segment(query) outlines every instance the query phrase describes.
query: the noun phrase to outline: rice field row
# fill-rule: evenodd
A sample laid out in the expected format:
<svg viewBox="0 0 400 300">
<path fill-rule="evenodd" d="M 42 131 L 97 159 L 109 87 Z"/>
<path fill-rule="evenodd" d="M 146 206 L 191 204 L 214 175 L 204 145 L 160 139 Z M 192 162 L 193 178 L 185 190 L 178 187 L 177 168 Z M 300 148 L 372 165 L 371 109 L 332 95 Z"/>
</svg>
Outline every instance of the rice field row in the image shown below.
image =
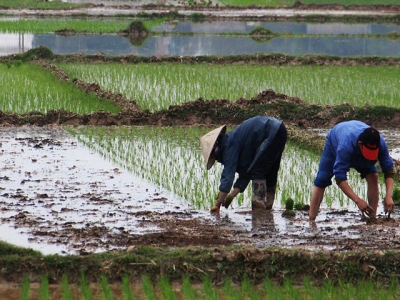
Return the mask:
<svg viewBox="0 0 400 300">
<path fill-rule="evenodd" d="M 42 69 L 38 65 L 27 63 L 10 63 L 6 64 L 0 63 L 0 110 L 6 113 L 24 113 L 34 111 L 45 113 L 51 110 L 58 110 L 60 109 L 81 114 L 90 113 L 102 110 L 118 113 L 119 109 L 112 102 L 104 100 L 100 100 L 94 95 L 81 91 L 72 84 L 60 81 L 50 73 Z"/>
<path fill-rule="evenodd" d="M 135 101 L 141 109 L 155 111 L 167 108 L 171 105 L 178 105 L 201 98 L 206 100 L 217 99 L 227 99 L 234 101 L 240 98 L 250 99 L 262 91 L 272 89 L 277 92 L 300 98 L 309 103 L 324 105 L 333 105 L 347 103 L 359 106 L 370 105 L 400 108 L 400 89 L 396 88 L 400 85 L 400 68 L 390 67 L 372 67 L 326 66 L 322 67 L 302 66 L 292 67 L 288 66 L 218 65 L 144 64 L 96 64 L 62 63 L 58 65 L 72 77 L 85 81 L 98 83 L 102 89 L 122 94 L 127 98 Z M 51 74 L 30 63 L 0 64 L 0 86 L 5 87 L 0 90 L 0 111 L 22 113 L 32 111 L 46 112 L 53 109 L 62 109 L 79 113 L 88 113 L 100 110 L 118 112 L 118 108 L 108 101 L 99 101 L 94 95 L 82 92 L 71 84 L 60 82 Z"/>
<path fill-rule="evenodd" d="M 50 19 L 24 19 L 4 20 L 0 20 L 0 33 L 34 33 L 36 34 L 51 33 L 62 30 L 73 30 L 76 32 L 91 34 L 96 33 L 117 33 L 126 29 L 127 29 L 134 19 L 130 18 L 112 18 L 114 19 L 91 18 L 71 19 L 69 16 L 64 18 Z M 141 21 L 146 29 L 150 31 L 152 27 L 160 25 L 165 22 L 165 18 L 160 17 L 160 18 Z"/>
<path fill-rule="evenodd" d="M 255 286 L 247 277 L 237 284 L 233 284 L 228 278 L 219 286 L 215 286 L 207 275 L 200 284 L 192 284 L 188 277 L 183 278 L 179 284 L 172 282 L 165 278 L 155 280 L 144 274 L 138 283 L 131 283 L 127 276 L 123 276 L 120 284 L 110 284 L 105 276 L 101 276 L 97 284 L 89 284 L 83 275 L 79 285 L 68 284 L 68 277 L 64 276 L 59 287 L 50 286 L 47 276 L 43 277 L 39 286 L 32 288 L 28 277 L 24 277 L 21 286 L 21 300 L 36 299 L 46 300 L 51 299 L 60 299 L 64 300 L 77 299 L 103 299 L 107 300 L 118 299 L 146 299 L 150 300 L 161 299 L 169 300 L 182 299 L 190 300 L 201 299 L 213 300 L 222 299 L 264 299 L 268 300 L 283 299 L 299 300 L 304 299 L 324 300 L 329 299 L 383 299 L 387 300 L 399 298 L 398 281 L 392 280 L 387 286 L 369 281 L 361 281 L 356 284 L 340 282 L 336 284 L 327 280 L 320 286 L 313 285 L 307 277 L 301 285 L 295 285 L 289 279 L 284 279 L 282 284 L 276 284 L 267 278 L 261 283 Z"/>
<path fill-rule="evenodd" d="M 126 98 L 135 100 L 140 107 L 152 111 L 166 109 L 171 105 L 181 104 L 201 98 L 206 100 L 217 99 L 227 99 L 234 101 L 240 98 L 250 99 L 262 91 L 272 89 L 279 93 L 301 98 L 305 102 L 323 105 L 337 105 L 345 102 L 357 106 L 371 105 L 376 106 L 384 106 L 400 108 L 400 88 L 400 68 L 383 66 L 376 67 L 358 66 L 274 66 L 248 65 L 218 65 L 154 64 L 98 64 L 60 63 L 59 66 L 71 76 L 89 82 L 97 82 L 103 89 L 123 94 Z"/>
<path fill-rule="evenodd" d="M 49 20 L 18 20 L 10 21 L 6 20 L 0 21 L 0 32 L 7 33 L 36 33 L 36 34 L 53 32 L 61 30 L 75 30 L 76 32 L 95 33 L 116 33 L 127 28 L 131 21 L 127 20 L 123 21 L 117 19 L 110 22 L 99 20 L 71 20 L 60 18 L 59 19 Z"/>
<path fill-rule="evenodd" d="M 85 127 L 66 128 L 77 139 L 91 149 L 101 154 L 104 158 L 117 164 L 139 177 L 153 182 L 177 195 L 198 209 L 208 210 L 213 203 L 218 192 L 220 176 L 223 168 L 218 162 L 210 171 L 206 170 L 200 148 L 199 138 L 212 129 L 205 127 L 127 127 Z M 297 147 L 288 143 L 285 149 L 279 173 L 277 197 L 275 208 L 282 208 L 288 198 L 294 199 L 297 204 L 309 204 L 313 183 L 319 164 L 319 155 Z M 355 204 L 344 195 L 339 188 L 327 188 L 324 204 L 321 206 L 356 209 Z M 349 175 L 349 183 L 357 194 L 366 199 L 366 190 L 365 183 L 360 180 L 357 173 L 352 170 Z M 251 183 L 245 192 L 235 199 L 233 205 L 251 207 Z"/>
</svg>

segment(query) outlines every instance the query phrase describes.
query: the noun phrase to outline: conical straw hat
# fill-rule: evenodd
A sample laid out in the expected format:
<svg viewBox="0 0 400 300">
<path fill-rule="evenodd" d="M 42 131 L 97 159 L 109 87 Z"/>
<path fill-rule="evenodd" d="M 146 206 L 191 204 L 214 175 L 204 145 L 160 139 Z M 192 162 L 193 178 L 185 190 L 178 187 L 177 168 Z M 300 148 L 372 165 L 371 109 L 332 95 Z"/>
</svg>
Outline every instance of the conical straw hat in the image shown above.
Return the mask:
<svg viewBox="0 0 400 300">
<path fill-rule="evenodd" d="M 215 161 L 215 157 L 210 157 L 213 149 L 219 136 L 225 134 L 226 130 L 226 125 L 224 125 L 220 127 L 211 131 L 200 138 L 201 147 L 204 160 L 208 170 L 212 167 Z"/>
</svg>

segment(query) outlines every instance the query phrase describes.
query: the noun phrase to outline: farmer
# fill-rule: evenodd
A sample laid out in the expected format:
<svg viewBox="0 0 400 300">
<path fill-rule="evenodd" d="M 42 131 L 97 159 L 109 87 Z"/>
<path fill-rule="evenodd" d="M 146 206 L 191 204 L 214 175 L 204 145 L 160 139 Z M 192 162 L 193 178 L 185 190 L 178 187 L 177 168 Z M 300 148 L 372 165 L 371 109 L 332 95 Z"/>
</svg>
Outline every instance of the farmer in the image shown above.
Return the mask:
<svg viewBox="0 0 400 300">
<path fill-rule="evenodd" d="M 375 128 L 371 127 L 360 121 L 353 120 L 340 123 L 333 127 L 328 133 L 326 137 L 326 143 L 320 160 L 318 173 L 314 181 L 314 186 L 311 198 L 311 202 L 309 216 L 310 221 L 314 221 L 316 217 L 321 203 L 323 199 L 325 188 L 332 184 L 331 179 L 334 175 L 336 183 L 346 196 L 353 200 L 361 211 L 364 218 L 375 219 L 379 200 L 378 170 L 375 165 L 378 159 L 381 168 L 384 174 L 386 189 L 386 194 L 384 198 L 384 208 L 385 212 L 392 212 L 394 205 L 392 194 L 394 183 L 394 166 L 393 161 L 389 155 L 388 147 L 384 139 Z M 347 183 L 347 174 L 351 167 L 359 172 L 362 179 L 366 178 L 368 203 L 357 195 Z"/>
<path fill-rule="evenodd" d="M 244 192 L 251 179 L 253 183 L 252 209 L 271 209 L 275 198 L 275 194 L 278 172 L 280 165 L 282 154 L 284 150 L 287 138 L 287 131 L 282 121 L 272 117 L 266 116 L 257 116 L 244 121 L 244 122 L 228 133 L 226 133 L 226 124 L 213 130 L 200 138 L 202 151 L 208 171 L 213 165 L 216 160 L 224 166 L 221 177 L 218 196 L 214 205 L 211 209 L 212 212 L 218 212 L 222 204 L 226 209 L 239 192 Z M 239 175 L 234 184 L 235 173 Z M 233 190 L 231 190 L 233 184 Z"/>
</svg>

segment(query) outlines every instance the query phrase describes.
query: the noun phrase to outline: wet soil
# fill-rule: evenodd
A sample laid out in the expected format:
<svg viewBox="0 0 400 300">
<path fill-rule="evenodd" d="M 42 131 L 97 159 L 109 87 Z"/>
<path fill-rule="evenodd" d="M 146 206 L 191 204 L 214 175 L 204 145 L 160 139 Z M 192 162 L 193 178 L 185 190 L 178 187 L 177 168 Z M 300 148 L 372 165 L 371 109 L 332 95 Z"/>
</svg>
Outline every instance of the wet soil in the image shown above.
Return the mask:
<svg viewBox="0 0 400 300">
<path fill-rule="evenodd" d="M 166 248 L 248 246 L 259 248 L 270 247 L 310 250 L 356 251 L 361 248 L 365 251 L 380 251 L 397 249 L 400 243 L 398 211 L 388 218 L 380 207 L 376 222 L 363 221 L 357 209 L 322 209 L 316 224 L 308 223 L 308 210 L 296 211 L 293 216 L 287 216 L 278 202 L 272 211 L 252 211 L 250 207 L 235 207 L 222 210 L 216 214 L 192 207 L 183 200 L 150 183 L 135 177 L 123 169 L 107 161 L 98 154 L 88 150 L 58 126 L 3 127 L 0 131 L 3 167 L 0 182 L 1 223 L 2 228 L 1 239 L 20 246 L 31 247 L 44 253 L 75 254 L 85 255 L 105 251 L 117 251 L 130 252 L 136 247 L 145 245 Z"/>
</svg>

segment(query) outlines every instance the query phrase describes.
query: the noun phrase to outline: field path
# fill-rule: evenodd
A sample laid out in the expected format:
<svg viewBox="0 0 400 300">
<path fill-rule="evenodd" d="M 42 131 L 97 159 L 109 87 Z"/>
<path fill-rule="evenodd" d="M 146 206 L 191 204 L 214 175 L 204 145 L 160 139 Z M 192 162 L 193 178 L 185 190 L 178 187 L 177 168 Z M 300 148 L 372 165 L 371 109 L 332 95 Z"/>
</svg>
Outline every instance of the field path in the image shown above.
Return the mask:
<svg viewBox="0 0 400 300">
<path fill-rule="evenodd" d="M 216 6 L 206 7 L 198 7 L 155 5 L 136 6 L 132 5 L 110 5 L 99 4 L 77 9 L 49 10 L 25 9 L 0 9 L 0 14 L 5 15 L 16 15 L 20 16 L 29 15 L 35 15 L 39 16 L 48 15 L 53 15 L 74 16 L 78 15 L 101 16 L 126 15 L 135 15 L 140 13 L 157 14 L 164 14 L 169 12 L 173 12 L 182 15 L 203 14 L 207 16 L 223 18 L 270 17 L 277 17 L 288 18 L 296 16 L 302 17 L 315 15 L 334 16 L 394 16 L 400 13 L 400 6 L 358 7 L 350 7 L 346 9 L 340 9 L 336 6 L 319 6 L 317 7 L 311 6 L 283 8 L 263 8 L 257 7 L 253 8 L 227 7 Z"/>
</svg>

